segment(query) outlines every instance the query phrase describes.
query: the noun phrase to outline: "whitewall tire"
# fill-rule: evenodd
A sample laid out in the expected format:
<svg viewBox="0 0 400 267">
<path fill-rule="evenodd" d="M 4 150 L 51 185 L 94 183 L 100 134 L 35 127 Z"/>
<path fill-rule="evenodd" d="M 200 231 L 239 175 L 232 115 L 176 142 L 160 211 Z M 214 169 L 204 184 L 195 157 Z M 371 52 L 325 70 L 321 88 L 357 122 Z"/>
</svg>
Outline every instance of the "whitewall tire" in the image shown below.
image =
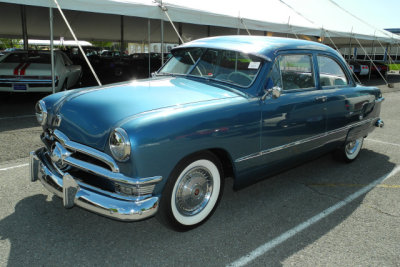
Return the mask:
<svg viewBox="0 0 400 267">
<path fill-rule="evenodd" d="M 353 141 L 347 142 L 344 146 L 337 150 L 335 154 L 334 154 L 337 159 L 342 160 L 349 163 L 350 162 L 354 161 L 359 155 L 361 151 L 363 143 L 364 138 L 360 137 Z"/>
<path fill-rule="evenodd" d="M 161 221 L 176 230 L 189 230 L 205 222 L 212 214 L 215 210 L 220 199 L 223 188 L 223 177 L 221 163 L 212 153 L 206 152 L 188 157 L 179 163 L 168 180 L 163 193 L 160 205 L 159 217 L 161 217 Z"/>
</svg>

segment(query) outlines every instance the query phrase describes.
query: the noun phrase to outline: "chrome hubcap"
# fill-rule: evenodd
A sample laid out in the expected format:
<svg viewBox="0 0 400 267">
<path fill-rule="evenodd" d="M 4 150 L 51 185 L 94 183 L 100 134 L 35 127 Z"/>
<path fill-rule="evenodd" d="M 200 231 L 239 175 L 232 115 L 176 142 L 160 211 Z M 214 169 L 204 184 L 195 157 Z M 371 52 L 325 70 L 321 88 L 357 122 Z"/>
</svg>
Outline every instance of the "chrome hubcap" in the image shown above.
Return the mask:
<svg viewBox="0 0 400 267">
<path fill-rule="evenodd" d="M 192 216 L 197 214 L 203 210 L 209 201 L 213 188 L 213 179 L 212 175 L 209 170 L 203 167 L 195 167 L 187 172 L 183 177 L 179 183 L 177 189 L 175 198 L 177 210 L 183 215 L 188 216 Z"/>
<path fill-rule="evenodd" d="M 347 144 L 345 150 L 346 148 L 346 154 L 351 155 L 352 155 L 357 152 L 358 147 L 360 146 L 361 140 L 362 139 L 357 139 L 357 140 L 350 142 Z"/>
</svg>

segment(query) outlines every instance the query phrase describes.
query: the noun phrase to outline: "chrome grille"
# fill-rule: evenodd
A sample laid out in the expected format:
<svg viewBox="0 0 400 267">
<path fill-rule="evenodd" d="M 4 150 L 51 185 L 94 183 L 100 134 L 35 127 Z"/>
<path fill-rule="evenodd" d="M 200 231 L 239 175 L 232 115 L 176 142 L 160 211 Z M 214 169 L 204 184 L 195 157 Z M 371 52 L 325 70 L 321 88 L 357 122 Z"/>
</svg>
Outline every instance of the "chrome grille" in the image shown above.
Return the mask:
<svg viewBox="0 0 400 267">
<path fill-rule="evenodd" d="M 161 181 L 162 177 L 135 178 L 127 177 L 121 173 L 118 166 L 111 156 L 92 148 L 70 140 L 58 129 L 53 132 L 46 132 L 42 134 L 42 142 L 46 145 L 48 158 L 58 172 L 63 175 L 67 172 L 74 176 L 74 178 L 79 180 L 89 185 L 100 189 L 118 193 L 118 194 L 135 196 L 135 197 L 148 195 L 152 193 L 157 182 Z"/>
</svg>

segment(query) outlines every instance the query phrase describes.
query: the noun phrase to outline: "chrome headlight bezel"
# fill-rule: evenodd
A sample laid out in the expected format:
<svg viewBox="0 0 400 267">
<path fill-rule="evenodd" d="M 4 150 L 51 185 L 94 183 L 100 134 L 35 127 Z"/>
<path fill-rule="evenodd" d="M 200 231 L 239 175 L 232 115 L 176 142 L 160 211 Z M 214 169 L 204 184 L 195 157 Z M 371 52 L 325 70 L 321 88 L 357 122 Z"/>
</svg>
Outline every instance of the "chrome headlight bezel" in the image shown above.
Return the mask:
<svg viewBox="0 0 400 267">
<path fill-rule="evenodd" d="M 48 114 L 45 102 L 42 100 L 41 100 L 37 102 L 35 106 L 35 113 L 38 123 L 43 126 L 47 123 L 47 118 Z"/>
<path fill-rule="evenodd" d="M 109 147 L 112 155 L 116 160 L 121 162 L 125 162 L 129 159 L 131 152 L 131 145 L 128 134 L 127 133 L 124 129 L 120 128 L 115 128 L 111 133 L 109 139 Z"/>
</svg>

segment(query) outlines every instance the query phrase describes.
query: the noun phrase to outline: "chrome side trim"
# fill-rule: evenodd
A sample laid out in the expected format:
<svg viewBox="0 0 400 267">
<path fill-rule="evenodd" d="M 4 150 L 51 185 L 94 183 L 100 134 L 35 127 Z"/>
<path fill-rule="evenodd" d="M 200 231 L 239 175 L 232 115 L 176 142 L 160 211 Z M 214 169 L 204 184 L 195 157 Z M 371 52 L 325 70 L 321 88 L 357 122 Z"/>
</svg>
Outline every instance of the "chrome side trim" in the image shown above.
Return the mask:
<svg viewBox="0 0 400 267">
<path fill-rule="evenodd" d="M 374 118 L 362 121 L 333 130 L 320 134 L 307 138 L 290 143 L 283 145 L 258 152 L 239 158 L 235 160 L 235 163 L 238 163 L 244 161 L 262 156 L 271 153 L 298 145 L 306 143 L 312 141 L 343 131 L 347 130 L 353 127 L 356 127 L 361 125 L 366 124 L 378 119 L 379 118 Z"/>
<path fill-rule="evenodd" d="M 77 143 L 73 141 L 70 141 L 68 137 L 64 135 L 61 131 L 55 129 L 54 134 L 56 138 L 64 147 L 69 149 L 75 152 L 79 152 L 95 158 L 103 162 L 109 166 L 113 172 L 117 173 L 120 171 L 118 166 L 112 157 L 108 155 L 90 147 Z"/>
</svg>

